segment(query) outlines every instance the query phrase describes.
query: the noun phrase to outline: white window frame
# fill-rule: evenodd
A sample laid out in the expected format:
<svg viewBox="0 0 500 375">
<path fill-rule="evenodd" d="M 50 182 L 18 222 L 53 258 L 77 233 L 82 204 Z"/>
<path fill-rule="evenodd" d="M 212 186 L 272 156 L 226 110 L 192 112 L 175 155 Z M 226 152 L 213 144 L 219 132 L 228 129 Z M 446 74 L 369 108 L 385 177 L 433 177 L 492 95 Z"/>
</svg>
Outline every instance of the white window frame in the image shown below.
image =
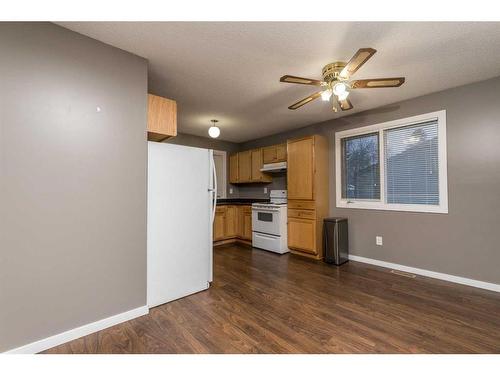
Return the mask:
<svg viewBox="0 0 500 375">
<path fill-rule="evenodd" d="M 218 150 L 213 150 L 213 154 L 215 155 L 219 155 L 223 157 L 223 171 L 222 176 L 223 184 L 224 188 L 221 193 L 222 193 L 220 197 L 216 197 L 219 199 L 226 199 L 227 195 L 227 155 L 226 151 Z"/>
<path fill-rule="evenodd" d="M 446 111 L 442 110 L 429 113 L 377 124 L 343 131 L 335 132 L 335 150 L 336 206 L 339 208 L 348 208 L 382 210 L 436 213 L 448 213 L 448 194 L 447 171 L 446 118 Z M 437 119 L 438 127 L 439 199 L 439 205 L 401 204 L 386 203 L 385 196 L 385 170 L 384 147 L 384 131 L 389 129 L 407 126 Z M 341 140 L 348 137 L 357 136 L 378 132 L 379 136 L 379 154 L 380 176 L 380 200 L 355 200 L 342 198 L 341 144 Z"/>
</svg>

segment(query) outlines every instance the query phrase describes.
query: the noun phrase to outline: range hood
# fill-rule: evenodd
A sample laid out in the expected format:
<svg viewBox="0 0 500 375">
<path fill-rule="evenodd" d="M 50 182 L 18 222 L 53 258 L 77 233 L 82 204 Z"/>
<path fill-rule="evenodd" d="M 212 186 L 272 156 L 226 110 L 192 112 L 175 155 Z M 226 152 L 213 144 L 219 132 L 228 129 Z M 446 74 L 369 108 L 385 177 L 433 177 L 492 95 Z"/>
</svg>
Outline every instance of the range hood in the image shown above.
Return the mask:
<svg viewBox="0 0 500 375">
<path fill-rule="evenodd" d="M 287 168 L 287 162 L 277 162 L 279 163 L 275 163 L 263 164 L 263 166 L 260 170 L 261 172 L 274 173 L 285 172 Z"/>
</svg>

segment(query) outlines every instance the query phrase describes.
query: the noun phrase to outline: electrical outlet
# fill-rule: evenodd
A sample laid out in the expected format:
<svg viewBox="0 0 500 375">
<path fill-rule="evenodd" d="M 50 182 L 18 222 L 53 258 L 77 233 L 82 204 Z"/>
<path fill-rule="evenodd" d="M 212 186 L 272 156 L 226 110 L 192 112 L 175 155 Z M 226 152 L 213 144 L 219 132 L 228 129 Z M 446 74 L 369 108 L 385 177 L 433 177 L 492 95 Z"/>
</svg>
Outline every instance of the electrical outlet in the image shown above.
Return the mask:
<svg viewBox="0 0 500 375">
<path fill-rule="evenodd" d="M 383 245 L 383 237 L 381 236 L 376 236 L 376 245 L 381 246 Z"/>
<path fill-rule="evenodd" d="M 230 188 L 229 190 L 229 194 L 233 194 L 233 188 Z"/>
<path fill-rule="evenodd" d="M 266 187 L 262 188 L 264 189 L 264 194 L 267 194 L 268 190 L 268 188 Z"/>
</svg>

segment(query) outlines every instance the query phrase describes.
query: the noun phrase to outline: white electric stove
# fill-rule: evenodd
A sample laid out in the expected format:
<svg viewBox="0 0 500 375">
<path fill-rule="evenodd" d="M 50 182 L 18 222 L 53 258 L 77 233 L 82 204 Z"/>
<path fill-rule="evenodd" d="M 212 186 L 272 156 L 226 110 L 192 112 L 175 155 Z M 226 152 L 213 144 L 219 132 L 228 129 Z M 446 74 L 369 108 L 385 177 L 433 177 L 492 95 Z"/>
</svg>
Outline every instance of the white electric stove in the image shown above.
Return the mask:
<svg viewBox="0 0 500 375">
<path fill-rule="evenodd" d="M 258 248 L 282 254 L 288 252 L 287 241 L 287 190 L 270 190 L 270 203 L 252 203 L 252 246 Z"/>
</svg>

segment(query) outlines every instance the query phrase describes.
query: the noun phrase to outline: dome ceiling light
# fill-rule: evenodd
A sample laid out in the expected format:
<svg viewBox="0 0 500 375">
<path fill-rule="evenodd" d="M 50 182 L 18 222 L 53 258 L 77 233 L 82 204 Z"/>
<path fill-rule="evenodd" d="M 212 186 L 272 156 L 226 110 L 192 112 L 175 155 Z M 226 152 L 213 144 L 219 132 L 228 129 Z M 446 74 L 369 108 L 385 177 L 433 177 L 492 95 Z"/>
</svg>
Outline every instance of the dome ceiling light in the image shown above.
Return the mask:
<svg viewBox="0 0 500 375">
<path fill-rule="evenodd" d="M 208 129 L 208 133 L 211 138 L 215 138 L 219 137 L 220 133 L 220 128 L 216 126 L 216 125 L 218 121 L 219 120 L 214 119 L 210 120 L 212 122 L 212 126 Z"/>
</svg>

